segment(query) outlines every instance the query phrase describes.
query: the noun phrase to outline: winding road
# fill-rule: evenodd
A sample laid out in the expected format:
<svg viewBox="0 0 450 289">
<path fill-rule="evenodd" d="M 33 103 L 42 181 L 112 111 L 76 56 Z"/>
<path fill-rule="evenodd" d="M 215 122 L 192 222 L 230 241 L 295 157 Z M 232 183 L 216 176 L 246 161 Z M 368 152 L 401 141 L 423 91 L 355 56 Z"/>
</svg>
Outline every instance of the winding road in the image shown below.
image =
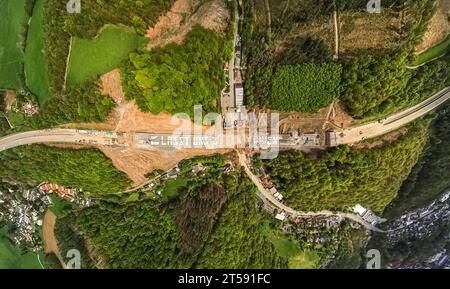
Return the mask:
<svg viewBox="0 0 450 289">
<path fill-rule="evenodd" d="M 242 167 L 243 166 L 245 171 L 247 175 L 257 187 L 259 192 L 263 195 L 266 200 L 267 200 L 277 208 L 282 211 L 286 213 L 295 217 L 297 216 L 301 217 L 320 216 L 337 216 L 348 219 L 352 220 L 362 225 L 366 228 L 372 231 L 380 232 L 384 232 L 384 231 L 363 220 L 360 216 L 351 213 L 337 212 L 326 211 L 312 212 L 303 212 L 297 211 L 287 206 L 274 197 L 271 192 L 266 189 L 262 184 L 257 176 L 253 174 L 251 170 L 248 165 L 246 155 L 238 151 L 239 161 Z"/>
<path fill-rule="evenodd" d="M 383 120 L 373 122 L 359 126 L 353 127 L 336 132 L 336 139 L 334 145 L 351 144 L 356 143 L 371 138 L 377 137 L 397 129 L 423 116 L 441 105 L 450 99 L 450 87 L 448 87 L 419 104 L 406 110 L 395 114 Z M 30 131 L 15 134 L 0 138 L 0 152 L 16 147 L 24 145 L 44 143 L 65 143 L 76 144 L 101 145 L 132 146 L 136 144 L 123 142 L 119 144 L 117 141 L 119 133 L 111 133 L 100 131 L 91 134 L 85 131 L 81 131 L 74 129 L 51 129 L 49 130 Z M 323 215 L 328 216 L 335 215 L 352 220 L 359 223 L 372 231 L 385 232 L 377 228 L 366 222 L 358 215 L 349 213 L 324 211 L 318 212 L 299 212 L 285 205 L 277 200 L 271 193 L 266 190 L 257 177 L 253 174 L 248 166 L 246 156 L 243 152 L 238 152 L 240 162 L 247 174 L 267 200 L 279 209 L 289 214 L 297 216 L 312 216 Z M 138 134 L 127 134 L 127 138 L 136 140 Z"/>
<path fill-rule="evenodd" d="M 336 145 L 350 144 L 357 143 L 364 140 L 377 137 L 398 129 L 427 114 L 441 105 L 450 99 L 450 87 L 447 87 L 426 100 L 417 105 L 393 115 L 383 120 L 373 122 L 359 126 L 358 126 L 336 131 Z"/>
</svg>

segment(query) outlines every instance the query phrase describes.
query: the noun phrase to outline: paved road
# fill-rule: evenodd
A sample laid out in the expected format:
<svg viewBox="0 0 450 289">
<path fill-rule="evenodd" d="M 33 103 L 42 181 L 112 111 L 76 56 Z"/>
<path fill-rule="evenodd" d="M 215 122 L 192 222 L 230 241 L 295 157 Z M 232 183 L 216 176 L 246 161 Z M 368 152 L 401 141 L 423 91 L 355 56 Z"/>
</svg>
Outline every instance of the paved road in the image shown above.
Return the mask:
<svg viewBox="0 0 450 289">
<path fill-rule="evenodd" d="M 361 126 L 353 127 L 340 131 L 336 131 L 336 145 L 351 144 L 359 142 L 363 140 L 377 137 L 400 128 L 417 119 L 425 115 L 438 107 L 448 100 L 450 99 L 450 87 L 446 88 L 438 93 L 417 105 L 401 112 L 393 115 L 383 120 L 370 123 Z"/>
<path fill-rule="evenodd" d="M 374 138 L 399 128 L 425 115 L 450 99 L 450 87 L 445 89 L 421 103 L 411 108 L 391 116 L 379 122 L 374 122 L 356 127 L 352 127 L 341 131 L 337 131 L 337 137 L 336 144 L 350 144 L 359 142 L 365 139 Z M 99 131 L 94 135 L 89 135 L 74 129 L 55 129 L 49 130 L 32 131 L 15 134 L 0 138 L 0 152 L 15 147 L 28 144 L 45 143 L 78 143 L 82 142 L 99 145 L 112 144 L 118 145 L 118 143 L 114 142 L 117 138 L 117 134 Z M 135 133 L 133 137 L 137 140 L 142 141 L 142 137 L 146 135 L 157 136 L 158 140 L 168 139 L 168 134 L 148 133 Z M 202 140 L 204 147 L 208 147 L 210 142 L 215 143 L 211 137 Z M 286 146 L 291 143 L 281 141 L 281 146 Z M 293 148 L 299 147 L 297 143 L 292 143 Z M 169 141 L 165 146 L 170 146 L 172 145 Z M 187 136 L 191 139 L 195 136 Z M 179 146 L 184 148 L 184 145 Z M 156 144 L 154 148 L 158 147 Z"/>
<path fill-rule="evenodd" d="M 82 137 L 74 130 L 69 130 L 60 129 L 48 131 L 48 130 L 26 132 L 12 135 L 6 137 L 0 138 L 0 151 L 2 151 L 19 146 L 23 145 L 41 143 L 75 143 L 79 141 Z"/>
<path fill-rule="evenodd" d="M 365 139 L 376 137 L 397 129 L 423 116 L 444 103 L 450 98 L 450 87 L 445 89 L 421 103 L 413 107 L 391 116 L 381 121 L 371 123 L 337 132 L 336 144 L 350 144 L 359 142 Z M 85 132 L 81 132 L 74 129 L 56 129 L 50 130 L 31 131 L 15 134 L 0 138 L 0 152 L 12 148 L 23 145 L 42 143 L 81 143 L 101 145 L 116 145 L 127 146 L 127 144 L 117 144 L 117 133 L 98 132 L 94 135 L 90 135 Z M 279 209 L 284 211 L 289 214 L 303 216 L 326 215 L 330 216 L 335 215 L 354 220 L 369 229 L 374 231 L 383 232 L 383 231 L 369 224 L 357 215 L 348 213 L 335 213 L 326 211 L 320 212 L 298 212 L 280 202 L 269 192 L 264 188 L 257 177 L 252 173 L 247 164 L 245 155 L 240 152 L 239 157 L 241 163 L 244 167 L 247 174 L 266 198 Z M 166 137 L 164 134 L 154 134 L 160 136 L 161 138 Z M 139 134 L 135 134 L 134 138 L 138 138 Z"/>
<path fill-rule="evenodd" d="M 221 101 L 222 115 L 224 115 L 228 112 L 235 107 L 234 82 L 235 83 L 234 75 L 236 51 L 236 44 L 238 33 L 238 29 L 239 15 L 238 10 L 239 9 L 235 8 L 235 21 L 233 24 L 234 28 L 233 39 L 233 48 L 232 57 L 229 62 L 229 82 L 228 80 L 230 93 L 226 94 L 224 93 L 225 89 L 221 92 Z"/>
</svg>

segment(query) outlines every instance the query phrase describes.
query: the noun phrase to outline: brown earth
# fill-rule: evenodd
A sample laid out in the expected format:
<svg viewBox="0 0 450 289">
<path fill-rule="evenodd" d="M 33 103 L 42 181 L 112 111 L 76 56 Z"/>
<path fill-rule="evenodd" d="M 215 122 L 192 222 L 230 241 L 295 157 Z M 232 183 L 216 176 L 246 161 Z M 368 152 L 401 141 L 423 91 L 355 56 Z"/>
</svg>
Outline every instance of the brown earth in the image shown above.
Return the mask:
<svg viewBox="0 0 450 289">
<path fill-rule="evenodd" d="M 16 99 L 16 95 L 14 91 L 7 90 L 4 96 L 5 112 L 9 112 L 11 109 Z"/>
<path fill-rule="evenodd" d="M 357 55 L 361 50 L 372 49 L 395 49 L 401 42 L 401 36 L 399 32 L 406 18 L 406 14 L 398 13 L 394 13 L 388 9 L 383 9 L 381 14 L 362 12 L 344 12 L 340 14 L 340 23 L 341 27 L 340 36 L 341 40 L 340 45 L 340 54 L 347 56 Z"/>
<path fill-rule="evenodd" d="M 43 240 L 46 254 L 47 253 L 51 253 L 55 254 L 63 267 L 65 269 L 66 265 L 60 253 L 57 240 L 54 234 L 54 230 L 56 222 L 56 216 L 52 211 L 48 210 L 47 211 L 44 216 L 43 225 Z"/>
<path fill-rule="evenodd" d="M 183 131 L 190 131 L 199 127 L 189 120 L 182 120 L 174 117 L 167 113 L 163 113 L 156 115 L 141 111 L 134 101 L 129 101 L 125 100 L 116 106 L 107 121 L 100 123 L 65 124 L 63 127 L 69 128 L 81 128 L 97 130 L 108 130 L 122 132 L 141 132 L 172 133 L 177 129 L 184 127 Z M 227 150 L 220 150 L 216 151 L 208 150 L 181 150 L 167 151 L 159 150 L 151 151 L 135 149 L 103 147 L 98 147 L 105 155 L 111 159 L 116 168 L 126 173 L 129 178 L 133 181 L 133 187 L 138 186 L 146 182 L 145 174 L 157 169 L 168 170 L 184 159 L 202 155 L 207 155 L 219 152 L 227 152 Z M 103 93 L 107 93 L 113 90 L 122 91 L 120 75 L 113 71 L 107 74 L 109 76 L 108 81 L 109 91 L 103 90 Z M 54 145 L 59 147 L 72 148 L 76 149 L 82 147 L 77 145 Z M 201 130 L 206 130 L 210 127 L 204 126 Z"/>
<path fill-rule="evenodd" d="M 333 104 L 326 108 L 321 109 L 318 113 L 313 114 L 309 113 L 281 113 L 280 118 L 280 129 L 281 133 L 287 133 L 291 129 L 298 129 L 306 133 L 320 131 L 327 128 L 334 129 L 337 127 L 348 127 L 353 122 L 353 118 L 347 113 L 343 104 L 339 101 L 335 101 Z"/>
<path fill-rule="evenodd" d="M 121 103 L 123 100 L 125 95 L 122 88 L 121 83 L 121 76 L 119 68 L 114 70 L 102 76 L 100 80 L 102 89 L 101 92 L 104 95 L 108 95 L 117 103 Z"/>
<path fill-rule="evenodd" d="M 361 142 L 353 146 L 356 148 L 359 149 L 370 149 L 370 150 L 384 147 L 389 145 L 398 140 L 403 136 L 404 136 L 408 133 L 408 129 L 406 128 L 402 128 L 398 130 L 387 134 L 374 140 L 369 140 Z"/>
<path fill-rule="evenodd" d="M 229 18 L 229 14 L 224 1 L 218 0 L 212 0 L 204 2 L 197 0 L 177 0 L 166 14 L 161 16 L 155 26 L 149 28 L 146 37 L 149 39 L 148 50 L 158 46 L 164 46 L 170 43 L 174 42 L 179 44 L 183 42 L 186 36 L 192 28 L 193 26 L 198 24 L 206 28 L 221 32 L 225 31 Z"/>
<path fill-rule="evenodd" d="M 449 19 L 450 15 L 450 0 L 441 0 L 437 2 L 436 11 L 431 19 L 426 32 L 424 36 L 421 44 L 416 47 L 416 53 L 420 53 L 436 45 L 448 36 L 450 32 L 450 23 Z"/>
<path fill-rule="evenodd" d="M 323 17 L 319 17 L 313 21 L 308 23 L 300 24 L 292 29 L 286 36 L 279 40 L 276 44 L 275 52 L 278 56 L 284 51 L 285 47 L 292 45 L 300 39 L 307 38 L 315 38 L 323 40 L 327 45 L 331 49 L 333 49 L 335 43 L 333 22 L 331 17 L 327 16 Z"/>
<path fill-rule="evenodd" d="M 129 178 L 133 181 L 132 187 L 136 187 L 141 185 L 148 181 L 145 175 L 150 172 L 157 169 L 167 170 L 174 167 L 178 163 L 184 159 L 192 158 L 198 156 L 211 155 L 217 153 L 226 153 L 232 150 L 219 149 L 221 150 L 203 150 L 199 149 L 181 150 L 175 150 L 171 151 L 167 150 L 154 150 L 154 151 L 134 149 L 129 149 L 106 147 L 100 147 L 99 149 L 107 156 L 111 159 L 116 168 L 126 173 Z"/>
<path fill-rule="evenodd" d="M 102 94 L 111 96 L 118 104 L 113 110 L 111 114 L 105 122 L 99 123 L 82 123 L 66 124 L 61 127 L 68 128 L 81 128 L 97 130 L 108 130 L 122 132 L 138 132 L 143 131 L 148 132 L 171 133 L 175 130 L 181 127 L 186 127 L 186 131 L 192 130 L 199 127 L 191 121 L 173 117 L 171 114 L 163 113 L 156 115 L 146 112 L 142 112 L 137 105 L 134 100 L 129 101 L 124 99 L 124 95 L 121 82 L 120 71 L 117 69 L 106 74 L 101 77 L 102 89 Z M 205 131 L 208 127 L 203 128 Z"/>
<path fill-rule="evenodd" d="M 334 109 L 329 118 L 329 125 L 331 125 L 330 130 L 331 128 L 335 129 L 337 127 L 336 126 L 340 128 L 348 127 L 352 124 L 354 120 L 351 116 L 347 111 L 344 105 L 341 101 L 336 101 L 333 105 Z"/>
</svg>

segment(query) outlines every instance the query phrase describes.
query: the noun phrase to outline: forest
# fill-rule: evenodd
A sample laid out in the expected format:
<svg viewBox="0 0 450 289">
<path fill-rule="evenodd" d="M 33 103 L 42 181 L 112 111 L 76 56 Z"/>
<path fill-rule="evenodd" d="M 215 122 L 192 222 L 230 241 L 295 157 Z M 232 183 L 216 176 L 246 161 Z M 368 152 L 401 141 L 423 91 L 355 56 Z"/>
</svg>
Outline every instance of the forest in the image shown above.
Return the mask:
<svg viewBox="0 0 450 289">
<path fill-rule="evenodd" d="M 65 26 L 66 31 L 70 34 L 82 38 L 91 38 L 95 37 L 100 29 L 106 24 L 122 24 L 134 28 L 139 35 L 145 35 L 149 26 L 153 26 L 157 21 L 159 16 L 170 8 L 175 0 L 146 0 L 142 1 L 130 0 L 123 0 L 119 1 L 113 0 L 97 0 L 95 1 L 82 1 L 82 13 L 76 14 L 71 14 L 66 17 Z"/>
<path fill-rule="evenodd" d="M 124 73 L 124 88 L 128 97 L 134 98 L 141 109 L 156 114 L 165 111 L 173 114 L 182 112 L 192 114 L 194 105 L 201 104 L 206 112 L 218 112 L 218 103 L 220 92 L 224 85 L 223 64 L 225 60 L 224 41 L 217 33 L 196 25 L 189 33 L 183 45 L 172 43 L 162 48 L 158 47 L 150 51 L 145 50 L 138 53 L 130 53 L 131 64 L 126 65 L 121 69 Z"/>
<path fill-rule="evenodd" d="M 404 14 L 404 23 L 398 27 L 387 27 L 395 40 L 390 49 L 379 47 L 373 47 L 365 49 L 357 49 L 348 55 L 333 60 L 331 50 L 334 46 L 334 35 L 332 27 L 327 28 L 332 12 L 335 8 L 354 21 L 362 16 L 358 13 L 366 7 L 367 1 L 336 1 L 336 8 L 331 1 L 283 1 L 245 1 L 242 10 L 245 20 L 242 25 L 243 47 L 247 69 L 246 82 L 246 93 L 247 105 L 251 107 L 258 105 L 276 109 L 285 108 L 289 110 L 304 111 L 304 107 L 295 97 L 287 98 L 280 107 L 281 97 L 276 93 L 289 86 L 291 77 L 279 78 L 283 65 L 293 65 L 334 63 L 342 65 L 342 73 L 338 93 L 352 116 L 359 119 L 377 118 L 416 104 L 450 84 L 449 75 L 449 58 L 443 58 L 416 69 L 407 68 L 415 60 L 414 49 L 421 41 L 434 10 L 434 0 L 412 1 L 405 0 L 391 1 L 385 6 L 390 11 L 380 15 L 379 21 Z M 312 103 L 323 98 L 320 91 L 301 97 L 302 102 Z M 347 23 L 343 23 L 341 38 L 352 31 L 346 31 Z M 265 11 L 269 5 L 271 13 L 270 26 Z M 326 101 L 318 101 L 317 105 L 326 105 Z M 322 85 L 323 92 L 327 88 Z"/>
<path fill-rule="evenodd" d="M 347 210 L 358 203 L 376 212 L 383 212 L 386 206 L 395 198 L 402 183 L 409 175 L 413 167 L 417 162 L 428 140 L 427 125 L 425 121 L 409 127 L 409 132 L 392 143 L 381 147 L 368 150 L 351 148 L 346 146 L 336 148 L 314 156 L 309 156 L 294 151 L 282 153 L 278 158 L 262 163 L 269 176 L 286 198 L 287 204 L 300 211 L 341 210 Z"/>
<path fill-rule="evenodd" d="M 263 227 L 264 214 L 256 203 L 253 185 L 240 170 L 226 174 L 224 169 L 227 165 L 221 156 L 210 159 L 200 158 L 194 162 L 205 162 L 207 168 L 198 177 L 192 178 L 174 200 L 158 199 L 127 203 L 121 202 L 102 201 L 96 206 L 78 211 L 73 211 L 57 221 L 58 239 L 63 248 L 73 232 L 79 232 L 84 239 L 84 244 L 89 243 L 105 261 L 107 266 L 113 268 L 271 268 L 286 267 L 286 261 L 277 256 L 272 245 L 264 234 Z M 180 166 L 185 177 L 191 174 L 190 165 L 193 161 Z"/>
<path fill-rule="evenodd" d="M 116 170 L 110 159 L 106 158 L 102 153 L 94 149 L 65 149 L 45 146 L 43 145 L 33 145 L 14 148 L 0 153 L 0 178 L 4 180 L 8 180 L 21 183 L 27 183 L 38 184 L 42 182 L 49 182 L 71 187 L 81 188 L 95 195 L 103 195 L 122 191 L 128 187 L 131 183 L 125 174 Z"/>
<path fill-rule="evenodd" d="M 339 90 L 340 76 L 342 69 L 340 65 L 332 64 L 323 64 L 319 65 L 313 64 L 304 64 L 293 66 L 282 66 L 278 67 L 273 77 L 270 99 L 271 106 L 276 109 L 283 111 L 295 111 L 315 113 L 320 109 L 328 105 L 338 97 Z"/>
<path fill-rule="evenodd" d="M 430 138 L 425 151 L 409 177 L 403 184 L 396 199 L 384 214 L 391 219 L 399 216 L 406 211 L 417 209 L 433 201 L 448 189 L 450 189 L 450 138 L 449 131 L 450 127 L 449 104 L 447 104 L 438 112 L 431 125 L 430 130 Z"/>
</svg>

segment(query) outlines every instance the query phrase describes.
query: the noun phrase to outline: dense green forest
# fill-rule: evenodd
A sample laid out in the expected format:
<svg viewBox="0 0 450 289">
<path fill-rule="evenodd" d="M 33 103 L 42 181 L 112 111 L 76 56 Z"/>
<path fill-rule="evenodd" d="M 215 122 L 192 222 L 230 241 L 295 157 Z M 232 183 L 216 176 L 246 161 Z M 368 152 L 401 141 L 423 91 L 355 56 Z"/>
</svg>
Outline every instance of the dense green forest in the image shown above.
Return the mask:
<svg viewBox="0 0 450 289">
<path fill-rule="evenodd" d="M 73 122 L 100 122 L 105 120 L 109 115 L 115 105 L 113 101 L 110 97 L 101 95 L 97 81 L 91 81 L 82 85 L 67 88 L 65 91 L 51 97 L 42 107 L 39 114 L 32 118 L 26 121 L 28 125 L 34 128 L 39 128 L 52 127 L 61 124 Z"/>
<path fill-rule="evenodd" d="M 309 112 L 313 113 L 330 104 L 338 96 L 339 90 L 340 76 L 342 69 L 340 65 L 332 64 L 324 64 L 320 65 L 312 64 L 304 64 L 295 66 L 282 66 L 278 67 L 273 77 L 270 99 L 271 106 L 276 109 L 283 111 L 294 111 Z"/>
<path fill-rule="evenodd" d="M 157 21 L 158 17 L 164 12 L 169 9 L 175 0 L 146 0 L 142 1 L 136 0 L 123 0 L 119 1 L 113 0 L 97 0 L 95 1 L 82 1 L 82 13 L 76 14 L 71 14 L 66 17 L 65 26 L 66 31 L 72 35 L 83 38 L 91 38 L 97 35 L 98 31 L 106 24 L 122 24 L 134 28 L 138 34 L 145 35 L 149 26 L 153 26 Z"/>
<path fill-rule="evenodd" d="M 434 200 L 448 189 L 450 188 L 450 114 L 449 116 L 450 105 L 446 104 L 438 113 L 431 126 L 430 135 L 430 139 L 427 148 L 418 163 L 414 168 L 408 179 L 404 182 L 400 191 L 398 197 L 386 211 L 385 215 L 390 218 L 394 218 L 399 216 L 406 211 L 419 208 L 429 203 Z"/>
<path fill-rule="evenodd" d="M 181 46 L 173 43 L 162 48 L 158 47 L 150 51 L 145 50 L 139 53 L 132 53 L 129 58 L 132 64 L 124 67 L 125 90 L 128 96 L 136 99 L 137 103 L 142 110 L 158 114 L 163 111 L 171 113 L 192 113 L 194 105 L 201 104 L 204 110 L 209 112 L 218 111 L 218 99 L 224 84 L 223 65 L 225 59 L 224 40 L 215 32 L 196 25 L 187 36 L 186 40 Z"/>
<path fill-rule="evenodd" d="M 58 221 L 57 226 L 65 229 L 56 229 L 62 234 L 57 236 L 63 246 L 72 233 L 66 227 L 71 227 L 72 232 L 79 232 L 105 261 L 108 266 L 114 268 L 184 268 L 197 267 L 220 268 L 274 268 L 287 265 L 277 256 L 271 242 L 264 236 L 263 224 L 264 216 L 256 202 L 253 185 L 242 172 L 224 173 L 226 165 L 222 157 L 217 156 L 212 158 L 201 158 L 188 161 L 180 166 L 184 177 L 190 175 L 191 164 L 200 162 L 207 166 L 206 170 L 195 178 L 190 180 L 175 199 L 158 199 L 127 203 L 102 201 L 94 207 L 72 212 Z"/>
<path fill-rule="evenodd" d="M 394 220 L 408 211 L 416 210 L 429 204 L 440 196 L 450 188 L 450 139 L 449 135 L 450 121 L 449 111 L 450 105 L 448 104 L 438 111 L 430 127 L 430 137 L 426 149 L 407 180 L 403 183 L 396 199 L 388 206 L 383 215 L 390 220 Z M 450 225 L 443 223 L 436 225 L 430 230 L 431 234 L 419 239 L 406 239 L 394 244 L 388 244 L 385 234 L 375 234 L 369 244 L 373 248 L 377 248 L 382 251 L 384 266 L 389 262 L 402 260 L 406 265 L 410 262 L 416 262 L 427 258 L 441 248 L 446 245 Z"/>
<path fill-rule="evenodd" d="M 340 210 L 346 210 L 359 203 L 377 212 L 382 212 L 387 205 L 394 199 L 402 183 L 408 176 L 411 170 L 416 163 L 427 141 L 427 126 L 424 122 L 409 128 L 409 133 L 391 144 L 382 147 L 369 150 L 352 149 L 344 146 L 322 153 L 315 157 L 307 156 L 300 152 L 284 152 L 276 159 L 262 162 L 265 169 L 280 191 L 284 194 L 289 205 L 301 211 Z"/>
<path fill-rule="evenodd" d="M 408 58 L 404 54 L 395 58 L 374 59 L 370 56 L 351 60 L 344 65 L 342 81 L 342 99 L 346 102 L 349 109 L 353 116 L 358 117 L 363 117 L 381 115 L 385 115 L 397 110 L 419 103 L 446 86 L 450 85 L 450 55 L 434 61 L 416 69 L 412 70 L 406 68 Z"/>
<path fill-rule="evenodd" d="M 54 0 L 46 0 L 44 3 L 43 27 L 44 31 L 44 48 L 48 69 L 50 91 L 51 95 L 58 93 L 65 87 L 66 63 L 69 53 L 70 39 L 70 34 L 64 29 L 65 17 L 67 17 L 66 3 L 64 1 Z"/>
<path fill-rule="evenodd" d="M 2 179 L 25 183 L 31 183 L 52 182 L 61 185 L 83 188 L 84 190 L 93 194 L 100 195 L 116 192 L 126 189 L 131 183 L 124 173 L 117 171 L 110 160 L 97 150 L 91 149 L 85 149 L 75 150 L 69 149 L 53 148 L 41 145 L 33 145 L 15 148 L 0 153 L 0 176 Z"/>
</svg>

